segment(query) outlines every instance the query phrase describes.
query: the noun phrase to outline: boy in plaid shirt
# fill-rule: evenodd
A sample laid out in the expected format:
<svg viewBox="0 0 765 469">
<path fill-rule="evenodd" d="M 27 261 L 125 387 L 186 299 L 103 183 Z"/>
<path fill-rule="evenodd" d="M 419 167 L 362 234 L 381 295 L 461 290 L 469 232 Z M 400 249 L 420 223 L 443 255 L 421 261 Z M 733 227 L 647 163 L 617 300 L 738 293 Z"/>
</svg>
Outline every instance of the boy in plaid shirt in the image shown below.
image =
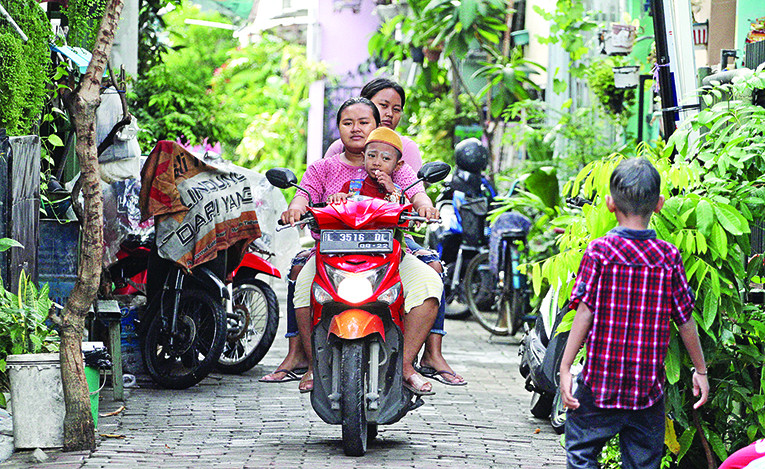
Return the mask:
<svg viewBox="0 0 765 469">
<path fill-rule="evenodd" d="M 607 208 L 616 215 L 618 225 L 605 236 L 590 243 L 583 257 L 572 295 L 571 307 L 577 311 L 560 366 L 560 383 L 563 402 L 568 409 L 565 431 L 568 468 L 598 468 L 597 460 L 604 444 L 619 433 L 623 468 L 659 468 L 664 451 L 665 421 L 663 389 L 665 377 L 664 363 L 670 336 L 670 317 L 677 324 L 680 335 L 694 365 L 693 394 L 700 397 L 693 407 L 697 408 L 706 402 L 709 390 L 704 359 L 692 314 L 694 296 L 687 282 L 681 255 L 674 245 L 657 239 L 654 230 L 647 229 L 652 214 L 662 208 L 665 199 L 660 194 L 660 176 L 649 160 L 636 158 L 622 161 L 613 172 L 610 181 L 610 195 L 606 196 Z M 588 360 L 578 378 L 576 391 L 572 392 L 571 364 L 586 339 Z"/>
</svg>

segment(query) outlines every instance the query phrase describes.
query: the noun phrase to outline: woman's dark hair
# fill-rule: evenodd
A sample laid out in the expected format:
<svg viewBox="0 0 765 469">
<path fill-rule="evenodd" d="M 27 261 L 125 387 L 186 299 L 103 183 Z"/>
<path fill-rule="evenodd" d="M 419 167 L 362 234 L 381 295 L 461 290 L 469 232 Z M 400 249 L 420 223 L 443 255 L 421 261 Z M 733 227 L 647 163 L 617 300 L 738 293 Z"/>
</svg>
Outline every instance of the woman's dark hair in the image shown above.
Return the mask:
<svg viewBox="0 0 765 469">
<path fill-rule="evenodd" d="M 368 98 L 362 97 L 354 97 L 347 100 L 342 104 L 338 110 L 336 118 L 336 123 L 339 128 L 342 112 L 350 106 L 357 104 L 364 104 L 370 107 L 377 125 L 378 127 L 380 124 L 380 113 L 375 104 L 371 102 Z"/>
<path fill-rule="evenodd" d="M 610 192 L 616 206 L 622 213 L 631 214 L 647 217 L 653 212 L 657 205 L 660 194 L 661 177 L 650 161 L 644 158 L 632 158 L 621 161 L 612 174 L 610 180 Z"/>
<path fill-rule="evenodd" d="M 398 83 L 387 78 L 380 77 L 372 80 L 365 85 L 360 92 L 360 96 L 371 100 L 377 93 L 385 89 L 391 88 L 398 93 L 401 99 L 402 108 L 405 103 L 405 92 L 402 86 L 398 84 Z"/>
</svg>

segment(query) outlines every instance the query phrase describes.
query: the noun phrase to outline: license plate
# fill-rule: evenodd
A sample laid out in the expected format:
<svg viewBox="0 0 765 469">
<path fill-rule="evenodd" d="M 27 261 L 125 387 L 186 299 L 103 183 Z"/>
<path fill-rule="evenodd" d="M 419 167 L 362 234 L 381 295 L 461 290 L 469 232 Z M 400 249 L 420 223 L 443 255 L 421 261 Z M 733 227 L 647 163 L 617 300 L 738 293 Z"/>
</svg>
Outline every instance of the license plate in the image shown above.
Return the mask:
<svg viewBox="0 0 765 469">
<path fill-rule="evenodd" d="M 388 253 L 393 251 L 393 230 L 325 230 L 321 232 L 320 248 L 320 252 L 324 254 L 343 253 Z"/>
</svg>

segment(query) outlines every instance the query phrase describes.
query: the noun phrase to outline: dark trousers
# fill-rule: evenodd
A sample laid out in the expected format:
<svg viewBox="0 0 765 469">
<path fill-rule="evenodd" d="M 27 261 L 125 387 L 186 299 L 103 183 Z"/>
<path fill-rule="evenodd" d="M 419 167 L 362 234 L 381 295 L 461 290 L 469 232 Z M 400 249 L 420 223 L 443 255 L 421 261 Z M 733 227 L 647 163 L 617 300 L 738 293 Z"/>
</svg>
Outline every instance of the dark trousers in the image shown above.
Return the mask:
<svg viewBox="0 0 765 469">
<path fill-rule="evenodd" d="M 606 442 L 619 433 L 623 469 L 659 469 L 664 452 L 665 422 L 665 410 L 663 397 L 650 408 L 638 410 L 604 409 L 596 407 L 591 389 L 579 379 L 575 395 L 580 404 L 579 408 L 568 411 L 565 426 L 567 461 L 567 469 L 595 469 L 599 467 L 597 460 Z"/>
</svg>

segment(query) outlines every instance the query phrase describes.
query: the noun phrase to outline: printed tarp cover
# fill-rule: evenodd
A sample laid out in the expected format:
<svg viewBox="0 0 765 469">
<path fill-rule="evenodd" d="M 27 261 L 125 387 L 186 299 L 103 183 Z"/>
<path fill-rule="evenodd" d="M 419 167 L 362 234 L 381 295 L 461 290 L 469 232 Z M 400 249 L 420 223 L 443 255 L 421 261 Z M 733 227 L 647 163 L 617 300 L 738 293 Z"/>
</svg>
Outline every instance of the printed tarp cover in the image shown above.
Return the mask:
<svg viewBox="0 0 765 469">
<path fill-rule="evenodd" d="M 143 168 L 141 175 L 141 188 L 139 202 L 142 220 L 155 217 L 156 242 L 161 257 L 174 261 L 184 268 L 189 269 L 214 258 L 218 251 L 239 244 L 243 247 L 261 236 L 261 229 L 258 222 L 257 206 L 263 203 L 264 188 L 259 188 L 255 176 L 262 176 L 229 163 L 204 161 L 174 142 L 160 140 L 152 151 Z"/>
</svg>

